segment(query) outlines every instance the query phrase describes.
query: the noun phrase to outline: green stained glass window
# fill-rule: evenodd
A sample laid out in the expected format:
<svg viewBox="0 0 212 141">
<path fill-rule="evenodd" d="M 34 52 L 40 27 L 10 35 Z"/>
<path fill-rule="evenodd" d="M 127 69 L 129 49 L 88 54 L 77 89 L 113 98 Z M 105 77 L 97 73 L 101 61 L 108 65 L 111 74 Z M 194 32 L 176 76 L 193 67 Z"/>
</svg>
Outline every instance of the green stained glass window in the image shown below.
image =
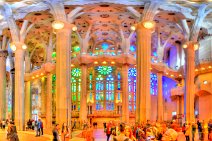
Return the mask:
<svg viewBox="0 0 212 141">
<path fill-rule="evenodd" d="M 56 52 L 53 52 L 52 54 L 52 58 L 56 58 Z"/>
<path fill-rule="evenodd" d="M 79 52 L 80 51 L 80 47 L 78 46 L 74 46 L 73 48 L 74 52 Z"/>
<path fill-rule="evenodd" d="M 80 77 L 81 75 L 81 70 L 78 68 L 73 68 L 71 71 L 72 76 L 76 77 Z"/>
<path fill-rule="evenodd" d="M 111 66 L 99 66 L 98 68 L 97 66 L 97 71 L 102 75 L 107 75 L 111 73 L 112 73 L 113 70 Z"/>
</svg>

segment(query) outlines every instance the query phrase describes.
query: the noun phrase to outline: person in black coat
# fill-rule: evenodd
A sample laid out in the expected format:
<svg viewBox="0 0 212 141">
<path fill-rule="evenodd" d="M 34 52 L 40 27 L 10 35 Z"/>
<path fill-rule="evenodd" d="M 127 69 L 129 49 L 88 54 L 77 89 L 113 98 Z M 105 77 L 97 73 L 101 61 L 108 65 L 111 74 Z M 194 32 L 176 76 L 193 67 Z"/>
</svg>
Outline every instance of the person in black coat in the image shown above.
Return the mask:
<svg viewBox="0 0 212 141">
<path fill-rule="evenodd" d="M 55 127 L 52 132 L 53 134 L 53 141 L 60 141 L 59 136 L 59 131 L 60 127 L 59 129 L 59 124 L 56 124 Z"/>
</svg>

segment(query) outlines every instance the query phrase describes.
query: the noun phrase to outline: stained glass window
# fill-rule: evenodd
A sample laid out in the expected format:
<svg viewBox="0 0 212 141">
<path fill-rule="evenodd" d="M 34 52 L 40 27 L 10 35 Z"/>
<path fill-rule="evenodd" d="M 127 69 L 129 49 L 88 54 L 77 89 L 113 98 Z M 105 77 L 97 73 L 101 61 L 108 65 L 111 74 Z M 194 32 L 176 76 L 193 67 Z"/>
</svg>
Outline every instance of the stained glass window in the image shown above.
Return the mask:
<svg viewBox="0 0 212 141">
<path fill-rule="evenodd" d="M 128 82 L 129 98 L 129 109 L 130 111 L 134 111 L 135 109 L 136 101 L 135 103 L 136 97 L 136 68 L 129 68 L 128 73 Z"/>
<path fill-rule="evenodd" d="M 111 66 L 101 66 L 97 67 L 98 72 L 102 75 L 106 75 L 110 74 L 113 70 Z"/>
<path fill-rule="evenodd" d="M 104 80 L 103 82 L 104 78 L 103 79 L 102 75 L 98 75 L 96 78 L 96 98 L 95 98 L 97 102 L 96 103 L 96 110 L 103 110 L 104 107 L 103 106 L 104 102 L 103 104 L 104 98 Z"/>
<path fill-rule="evenodd" d="M 151 74 L 151 82 L 150 80 L 151 86 L 150 93 L 153 95 L 157 95 L 157 75 L 152 73 Z"/>
<path fill-rule="evenodd" d="M 72 68 L 71 73 L 71 87 L 72 103 L 72 110 L 80 110 L 80 103 L 81 87 L 81 69 L 79 68 Z"/>
</svg>

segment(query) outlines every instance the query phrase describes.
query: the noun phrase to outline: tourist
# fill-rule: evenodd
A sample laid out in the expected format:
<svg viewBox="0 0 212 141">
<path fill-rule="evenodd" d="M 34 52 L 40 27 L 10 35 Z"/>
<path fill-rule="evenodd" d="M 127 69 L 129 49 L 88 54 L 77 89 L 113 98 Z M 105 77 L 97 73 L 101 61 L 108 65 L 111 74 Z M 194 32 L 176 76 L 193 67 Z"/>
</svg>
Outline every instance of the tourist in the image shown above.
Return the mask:
<svg viewBox="0 0 212 141">
<path fill-rule="evenodd" d="M 112 140 L 117 141 L 130 141 L 128 137 L 125 136 L 125 124 L 124 123 L 120 123 L 119 129 L 120 131 L 120 135 L 119 135 L 113 138 L 115 139 Z"/>
<path fill-rule="evenodd" d="M 9 141 L 19 141 L 19 139 L 17 134 L 16 125 L 15 127 L 14 122 L 11 122 L 10 125 L 10 129 L 8 130 L 9 132 L 8 137 Z"/>
<path fill-rule="evenodd" d="M 202 131 L 203 131 L 202 124 L 198 119 L 197 123 L 199 136 L 199 140 L 202 140 L 203 136 Z"/>
<path fill-rule="evenodd" d="M 195 123 L 193 121 L 191 128 L 192 126 L 192 141 L 194 141 L 196 130 L 197 127 Z"/>
<path fill-rule="evenodd" d="M 190 136 L 189 138 L 190 132 L 190 128 L 191 130 L 190 123 L 188 124 L 187 122 L 185 131 L 186 141 L 190 141 Z"/>
<path fill-rule="evenodd" d="M 112 121 L 111 121 L 107 124 L 106 131 L 107 141 L 109 141 L 110 137 L 112 133 L 111 132 Z"/>
<path fill-rule="evenodd" d="M 76 121 L 75 119 L 73 125 L 72 130 L 76 128 Z"/>
<path fill-rule="evenodd" d="M 128 126 L 125 128 L 125 136 L 129 138 L 130 140 L 131 141 L 136 141 L 136 139 L 133 135 L 132 129 Z"/>
<path fill-rule="evenodd" d="M 103 123 L 104 131 L 106 134 L 106 122 Z"/>
<path fill-rule="evenodd" d="M 40 135 L 43 135 L 43 123 L 40 119 Z"/>
<path fill-rule="evenodd" d="M 32 130 L 36 129 L 35 128 L 35 120 L 30 121 L 32 122 Z"/>
<path fill-rule="evenodd" d="M 53 134 L 53 141 L 60 141 L 59 132 L 59 128 L 60 130 L 59 124 L 56 124 L 55 127 L 52 132 Z"/>
<path fill-rule="evenodd" d="M 70 130 L 66 124 L 67 123 L 63 123 L 62 127 L 61 136 L 62 141 L 69 141 L 70 134 Z"/>
<path fill-rule="evenodd" d="M 38 128 L 39 124 L 38 126 L 38 121 L 35 121 L 35 123 L 34 128 L 36 133 L 36 137 L 40 136 L 39 135 L 39 126 Z"/>
<path fill-rule="evenodd" d="M 4 130 L 6 126 L 6 122 L 4 118 L 2 121 L 2 127 Z"/>
</svg>

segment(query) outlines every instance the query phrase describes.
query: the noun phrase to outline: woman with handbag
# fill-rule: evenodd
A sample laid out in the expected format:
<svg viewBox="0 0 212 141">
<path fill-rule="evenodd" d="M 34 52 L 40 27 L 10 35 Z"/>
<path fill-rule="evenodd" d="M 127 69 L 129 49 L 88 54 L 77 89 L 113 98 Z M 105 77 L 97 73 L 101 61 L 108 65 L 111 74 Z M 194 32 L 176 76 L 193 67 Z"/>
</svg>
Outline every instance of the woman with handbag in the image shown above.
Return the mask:
<svg viewBox="0 0 212 141">
<path fill-rule="evenodd" d="M 70 134 L 70 130 L 66 124 L 67 123 L 63 123 L 62 127 L 61 136 L 62 141 L 69 141 Z"/>
</svg>

